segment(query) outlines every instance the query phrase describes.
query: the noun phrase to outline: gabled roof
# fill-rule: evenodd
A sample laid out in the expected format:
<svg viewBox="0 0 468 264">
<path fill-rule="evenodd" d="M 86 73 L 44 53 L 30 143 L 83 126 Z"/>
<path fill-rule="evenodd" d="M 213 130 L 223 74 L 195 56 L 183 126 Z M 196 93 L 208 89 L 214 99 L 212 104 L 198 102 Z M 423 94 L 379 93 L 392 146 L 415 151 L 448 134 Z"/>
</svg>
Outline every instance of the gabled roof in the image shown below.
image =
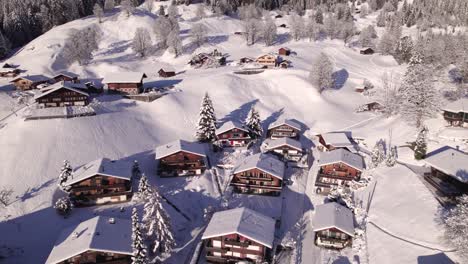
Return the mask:
<svg viewBox="0 0 468 264">
<path fill-rule="evenodd" d="M 96 175 L 101 175 L 129 180 L 131 179 L 132 175 L 132 165 L 130 162 L 120 161 L 112 161 L 106 158 L 101 158 L 86 164 L 78 168 L 72 173 L 72 177 L 67 180 L 66 184 L 71 185 L 87 179 L 92 177 Z"/>
<path fill-rule="evenodd" d="M 269 54 L 265 54 L 263 55 L 262 55 L 256 58 L 258 59 L 255 60 L 258 60 L 265 57 L 273 57 L 276 61 L 277 57 L 276 55 Z"/>
<path fill-rule="evenodd" d="M 316 207 L 315 213 L 313 221 L 314 231 L 318 231 L 327 229 L 331 228 L 335 228 L 353 237 L 354 237 L 354 223 L 353 214 L 351 210 L 335 202 L 331 202 L 333 203 L 329 203 L 318 205 Z"/>
<path fill-rule="evenodd" d="M 218 135 L 226 132 L 235 128 L 247 132 L 249 132 L 249 129 L 239 122 L 235 121 L 229 121 L 224 123 L 223 123 L 220 128 L 216 129 L 216 135 Z"/>
<path fill-rule="evenodd" d="M 333 132 L 331 133 L 321 134 L 321 136 L 327 145 L 331 145 L 335 147 L 342 147 L 353 146 L 352 142 L 350 140 L 346 134 L 347 133 L 341 132 Z"/>
<path fill-rule="evenodd" d="M 445 111 L 456 113 L 457 113 L 461 112 L 468 113 L 468 98 L 463 98 L 456 101 L 450 103 L 446 105 L 443 109 Z"/>
<path fill-rule="evenodd" d="M 177 140 L 161 146 L 156 147 L 156 159 L 160 159 L 176 153 L 182 151 L 194 154 L 201 156 L 206 156 L 205 148 L 202 144 L 195 142 L 191 142 L 183 140 Z"/>
<path fill-rule="evenodd" d="M 448 147 L 444 147 L 433 152 L 433 154 L 429 153 L 427 157 L 423 160 L 428 164 L 438 170 L 457 179 L 462 182 L 468 183 L 468 154 L 452 148 Z"/>
<path fill-rule="evenodd" d="M 271 175 L 280 179 L 283 179 L 284 177 L 285 166 L 284 163 L 273 156 L 268 154 L 263 154 L 259 153 L 254 155 L 249 156 L 239 163 L 235 169 L 234 168 L 233 174 L 235 174 L 256 168 L 265 172 Z"/>
<path fill-rule="evenodd" d="M 205 239 L 227 235 L 232 234 L 238 234 L 265 246 L 271 249 L 273 245 L 275 230 L 275 220 L 272 218 L 247 208 L 243 207 L 234 209 L 222 211 L 214 213 L 202 237 L 203 241 Z"/>
<path fill-rule="evenodd" d="M 91 250 L 95 251 L 115 253 L 127 255 L 132 255 L 131 221 L 126 219 L 104 217 L 102 216 L 96 216 L 77 225 L 64 229 L 58 237 L 52 250 L 45 264 L 56 264 L 87 251 Z"/>
<path fill-rule="evenodd" d="M 290 49 L 286 47 L 283 47 L 279 48 L 279 50 L 284 49 L 282 50 L 290 51 Z"/>
<path fill-rule="evenodd" d="M 320 155 L 320 159 L 319 164 L 320 166 L 337 163 L 337 162 L 341 162 L 346 164 L 358 170 L 362 171 L 364 168 L 364 162 L 363 157 L 359 155 L 351 152 L 345 149 L 337 149 L 330 151 L 326 152 L 322 152 Z"/>
<path fill-rule="evenodd" d="M 144 73 L 140 72 L 113 72 L 115 73 L 110 73 L 106 75 L 102 82 L 107 84 L 110 83 L 138 83 L 142 82 L 143 78 L 145 78 L 148 76 Z"/>
<path fill-rule="evenodd" d="M 297 150 L 302 151 L 302 146 L 301 142 L 291 138 L 287 137 L 281 137 L 283 138 L 275 139 L 269 139 L 265 141 L 266 147 L 267 150 L 271 150 L 284 146 L 288 146 Z"/>
<path fill-rule="evenodd" d="M 45 87 L 42 89 L 40 90 L 45 91 L 41 94 L 39 94 L 34 97 L 34 99 L 38 99 L 52 93 L 61 89 L 65 89 L 79 93 L 86 96 L 89 96 L 89 94 L 87 93 L 72 87 L 69 82 L 59 82 L 52 85 Z"/>
<path fill-rule="evenodd" d="M 301 129 L 301 125 L 297 122 L 293 120 L 289 119 L 281 119 L 269 125 L 268 130 L 284 125 L 286 125 L 296 129 L 300 131 Z"/>
<path fill-rule="evenodd" d="M 17 77 L 11 81 L 9 82 L 16 82 L 17 80 L 24 79 L 28 80 L 35 83 L 36 82 L 42 82 L 49 81 L 50 79 L 49 77 L 42 75 L 28 75 L 24 76 L 21 76 Z"/>
<path fill-rule="evenodd" d="M 56 79 L 54 78 L 61 76 L 65 76 L 71 78 L 78 78 L 79 76 L 80 75 L 70 72 L 66 71 L 62 71 L 58 73 L 52 78 Z"/>
</svg>

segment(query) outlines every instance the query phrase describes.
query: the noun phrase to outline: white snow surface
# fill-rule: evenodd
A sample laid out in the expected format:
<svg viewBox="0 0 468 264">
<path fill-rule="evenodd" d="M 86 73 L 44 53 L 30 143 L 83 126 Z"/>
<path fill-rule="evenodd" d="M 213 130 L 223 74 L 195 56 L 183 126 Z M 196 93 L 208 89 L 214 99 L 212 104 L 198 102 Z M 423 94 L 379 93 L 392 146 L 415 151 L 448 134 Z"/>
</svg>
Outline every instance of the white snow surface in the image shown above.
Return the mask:
<svg viewBox="0 0 468 264">
<path fill-rule="evenodd" d="M 452 148 L 447 147 L 442 149 L 435 150 L 429 154 L 424 160 L 427 164 L 445 173 L 454 177 L 460 181 L 467 183 L 468 181 L 468 154 Z"/>
</svg>

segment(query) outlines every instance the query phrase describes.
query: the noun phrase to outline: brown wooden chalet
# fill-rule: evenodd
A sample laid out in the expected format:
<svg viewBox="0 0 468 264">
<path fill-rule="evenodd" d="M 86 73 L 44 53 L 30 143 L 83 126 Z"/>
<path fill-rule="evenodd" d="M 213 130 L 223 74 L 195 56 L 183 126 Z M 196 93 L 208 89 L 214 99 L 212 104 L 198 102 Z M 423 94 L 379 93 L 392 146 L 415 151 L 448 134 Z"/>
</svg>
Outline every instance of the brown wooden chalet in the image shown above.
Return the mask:
<svg viewBox="0 0 468 264">
<path fill-rule="evenodd" d="M 446 146 L 429 153 L 424 160 L 426 164 L 430 166 L 430 172 L 423 174 L 426 181 L 430 183 L 432 188 L 438 196 L 439 200 L 443 202 L 453 202 L 454 198 L 464 194 L 468 194 L 468 154 L 456 149 Z"/>
<path fill-rule="evenodd" d="M 444 118 L 450 126 L 455 126 L 468 127 L 468 98 L 464 98 L 457 101 L 447 104 L 443 109 L 443 116 Z"/>
<path fill-rule="evenodd" d="M 230 184 L 236 193 L 272 195 L 277 196 L 281 194 L 285 169 L 284 163 L 273 156 L 268 154 L 257 154 L 248 157 L 238 164 L 233 171 L 233 176 Z"/>
<path fill-rule="evenodd" d="M 252 140 L 249 129 L 240 123 L 235 121 L 228 121 L 219 128 L 216 131 L 217 140 L 220 146 L 227 147 L 240 147 L 247 146 Z"/>
<path fill-rule="evenodd" d="M 279 62 L 278 60 L 278 56 L 269 54 L 259 56 L 256 60 L 256 62 L 261 65 L 268 68 L 272 68 L 277 66 Z"/>
<path fill-rule="evenodd" d="M 143 92 L 143 79 L 148 77 L 145 73 L 131 72 L 122 72 L 118 73 L 113 73 L 108 75 L 104 78 L 103 83 L 107 85 L 108 90 L 111 91 L 120 93 L 125 94 L 138 94 Z"/>
<path fill-rule="evenodd" d="M 84 165 L 80 167 L 72 173 L 72 177 L 66 180 L 66 184 L 69 188 L 70 199 L 77 205 L 89 205 L 122 202 L 127 201 L 132 195 L 132 163 L 121 161 L 113 161 L 106 158 L 102 158 Z"/>
<path fill-rule="evenodd" d="M 24 90 L 36 89 L 39 85 L 52 82 L 50 78 L 43 75 L 30 75 L 26 76 L 21 76 L 16 78 L 9 82 L 11 83 L 19 90 L 25 91 Z"/>
<path fill-rule="evenodd" d="M 354 218 L 351 210 L 337 203 L 334 202 L 323 204 L 316 206 L 313 222 L 315 237 L 315 242 L 317 246 L 327 247 L 328 248 L 341 249 L 352 245 L 352 240 L 354 236 Z"/>
<path fill-rule="evenodd" d="M 55 82 L 60 82 L 64 81 L 67 82 L 78 83 L 80 82 L 79 77 L 79 75 L 71 72 L 63 71 L 58 73 L 52 78 Z"/>
<path fill-rule="evenodd" d="M 71 86 L 71 83 L 64 82 L 60 82 L 49 86 L 45 88 L 41 94 L 36 95 L 34 99 L 39 106 L 47 108 L 48 107 L 78 106 L 83 106 L 88 105 L 89 101 L 89 94 L 81 90 L 75 88 Z"/>
<path fill-rule="evenodd" d="M 247 208 L 243 207 L 214 213 L 202 237 L 206 253 L 205 258 L 208 263 L 239 263 L 243 261 L 247 263 L 270 263 L 271 259 L 271 253 L 273 246 L 275 230 L 275 220 L 272 218 Z"/>
<path fill-rule="evenodd" d="M 20 69 L 12 68 L 7 67 L 9 68 L 0 68 L 0 77 L 14 77 L 18 76 L 21 72 L 22 71 Z"/>
<path fill-rule="evenodd" d="M 286 161 L 299 161 L 303 156 L 305 152 L 301 143 L 301 142 L 294 139 L 285 137 L 286 138 L 274 139 L 275 140 L 267 139 L 264 143 L 266 151 L 276 155 L 280 157 Z"/>
<path fill-rule="evenodd" d="M 289 56 L 291 54 L 291 50 L 288 48 L 282 47 L 278 50 L 278 54 L 284 56 Z"/>
<path fill-rule="evenodd" d="M 199 175 L 203 174 L 207 167 L 208 160 L 205 151 L 204 146 L 195 142 L 190 142 L 183 140 L 178 140 L 156 148 L 156 159 L 158 162 L 157 174 L 162 177 L 188 176 Z"/>
<path fill-rule="evenodd" d="M 172 77 L 176 75 L 175 71 L 166 71 L 162 68 L 158 71 L 159 77 L 166 78 Z"/>
<path fill-rule="evenodd" d="M 374 54 L 375 51 L 371 48 L 365 48 L 367 49 L 360 50 L 360 54 L 366 55 L 370 55 Z"/>
<path fill-rule="evenodd" d="M 58 237 L 45 263 L 48 264 L 88 264 L 92 263 L 105 264 L 131 264 L 132 250 L 132 228 L 131 220 L 117 218 L 113 218 L 97 216 L 73 226 L 64 229 Z"/>
<path fill-rule="evenodd" d="M 301 125 L 295 121 L 290 119 L 284 119 L 271 124 L 268 128 L 267 136 L 270 138 L 275 139 L 286 137 L 297 139 L 299 139 L 301 130 Z"/>
<path fill-rule="evenodd" d="M 338 149 L 321 153 L 319 163 L 320 168 L 315 183 L 317 193 L 328 192 L 332 186 L 347 185 L 351 181 L 360 179 L 361 174 L 364 169 L 364 163 L 363 159 L 360 155 L 352 153 L 344 149 Z"/>
</svg>

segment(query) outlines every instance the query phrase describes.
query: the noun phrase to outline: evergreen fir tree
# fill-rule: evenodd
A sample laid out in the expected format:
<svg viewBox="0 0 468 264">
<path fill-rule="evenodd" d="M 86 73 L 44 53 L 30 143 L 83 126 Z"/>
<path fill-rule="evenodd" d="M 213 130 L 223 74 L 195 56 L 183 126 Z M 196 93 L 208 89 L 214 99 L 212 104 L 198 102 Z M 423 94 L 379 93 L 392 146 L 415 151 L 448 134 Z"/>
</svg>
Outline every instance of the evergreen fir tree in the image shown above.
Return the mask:
<svg viewBox="0 0 468 264">
<path fill-rule="evenodd" d="M 427 128 L 425 127 L 423 127 L 418 134 L 417 138 L 415 142 L 414 149 L 414 156 L 416 160 L 420 160 L 424 158 L 427 152 L 427 141 L 426 137 L 427 133 Z"/>
<path fill-rule="evenodd" d="M 69 198 L 70 197 L 62 197 L 58 199 L 54 205 L 54 207 L 60 215 L 67 215 L 71 212 L 72 208 L 72 204 Z"/>
<path fill-rule="evenodd" d="M 245 123 L 247 127 L 251 131 L 253 139 L 254 138 L 261 137 L 263 133 L 263 129 L 261 123 L 260 116 L 258 112 L 255 108 L 256 107 L 252 107 L 245 122 Z"/>
<path fill-rule="evenodd" d="M 371 154 L 371 159 L 373 167 L 378 167 L 385 159 L 385 151 L 384 147 L 383 142 L 382 140 L 379 140 L 375 145 L 373 150 Z"/>
<path fill-rule="evenodd" d="M 203 99 L 200 110 L 198 123 L 196 135 L 197 140 L 204 142 L 213 142 L 216 138 L 216 118 L 212 102 L 207 92 Z"/>
<path fill-rule="evenodd" d="M 445 226 L 445 237 L 447 241 L 458 249 L 458 255 L 464 259 L 468 259 L 468 247 L 466 246 L 468 243 L 468 195 L 465 194 L 457 198 L 457 204 L 448 210 L 447 214 L 443 218 Z"/>
<path fill-rule="evenodd" d="M 69 185 L 68 187 L 66 183 L 68 179 L 68 178 L 72 176 L 72 172 L 73 170 L 68 160 L 64 160 L 64 163 L 61 169 L 61 171 L 59 177 L 59 182 L 58 184 L 60 189 L 66 192 L 70 191 L 69 190 Z"/>
<path fill-rule="evenodd" d="M 139 182 L 138 191 L 138 197 L 142 200 L 147 200 L 147 199 L 151 194 L 152 190 L 150 184 L 149 186 L 148 180 L 145 174 L 142 174 L 142 175 Z"/>
<path fill-rule="evenodd" d="M 396 146 L 389 148 L 389 152 L 386 159 L 386 164 L 388 167 L 392 167 L 396 164 L 397 152 Z"/>
<path fill-rule="evenodd" d="M 10 43 L 8 39 L 3 35 L 1 31 L 0 32 L 0 59 L 1 59 L 7 55 L 10 50 Z"/>
<path fill-rule="evenodd" d="M 132 174 L 135 175 L 135 176 L 140 174 L 141 172 L 139 165 L 139 162 L 136 160 L 134 160 L 134 162 L 132 166 Z"/>
<path fill-rule="evenodd" d="M 150 244 L 152 248 L 152 253 L 168 253 L 174 247 L 175 243 L 171 230 L 170 219 L 166 212 L 162 206 L 162 198 L 159 193 L 157 189 L 152 189 L 144 205 L 144 213 L 142 221 L 143 223 L 143 229 L 145 232 L 145 236 L 147 240 Z"/>
<path fill-rule="evenodd" d="M 132 213 L 132 247 L 133 251 L 132 258 L 132 264 L 147 264 L 147 256 L 146 247 L 144 243 L 143 237 L 141 233 L 140 227 L 140 223 L 138 215 L 137 210 L 136 208 L 133 208 Z"/>
</svg>

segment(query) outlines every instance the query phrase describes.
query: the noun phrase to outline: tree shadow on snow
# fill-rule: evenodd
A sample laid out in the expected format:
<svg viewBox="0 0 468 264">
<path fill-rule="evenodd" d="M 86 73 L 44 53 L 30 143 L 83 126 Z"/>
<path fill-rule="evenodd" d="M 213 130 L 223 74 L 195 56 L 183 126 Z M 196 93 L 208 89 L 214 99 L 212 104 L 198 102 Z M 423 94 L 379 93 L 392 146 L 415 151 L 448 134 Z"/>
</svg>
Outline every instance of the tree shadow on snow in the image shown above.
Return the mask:
<svg viewBox="0 0 468 264">
<path fill-rule="evenodd" d="M 455 264 L 455 262 L 450 259 L 445 253 L 441 252 L 433 255 L 419 256 L 418 256 L 417 260 L 417 264 Z"/>
<path fill-rule="evenodd" d="M 337 259 L 332 262 L 332 264 L 351 264 L 351 263 L 348 258 L 349 257 L 343 256 L 339 256 Z"/>
<path fill-rule="evenodd" d="M 347 70 L 346 69 L 342 69 L 338 71 L 337 71 L 332 74 L 332 77 L 334 81 L 334 88 L 338 90 L 344 87 L 344 85 L 346 82 L 349 76 L 349 74 Z"/>
<path fill-rule="evenodd" d="M 218 123 L 222 124 L 228 121 L 237 121 L 242 123 L 247 117 L 249 112 L 254 105 L 260 100 L 256 99 L 249 102 L 245 103 L 238 108 L 232 111 L 224 117 L 218 120 Z"/>
<path fill-rule="evenodd" d="M 24 193 L 19 196 L 17 196 L 17 200 L 15 201 L 25 202 L 25 201 L 38 195 L 43 189 L 48 187 L 57 180 L 55 179 L 51 179 L 47 181 L 36 187 L 30 188 L 29 186 L 27 189 Z"/>
</svg>

